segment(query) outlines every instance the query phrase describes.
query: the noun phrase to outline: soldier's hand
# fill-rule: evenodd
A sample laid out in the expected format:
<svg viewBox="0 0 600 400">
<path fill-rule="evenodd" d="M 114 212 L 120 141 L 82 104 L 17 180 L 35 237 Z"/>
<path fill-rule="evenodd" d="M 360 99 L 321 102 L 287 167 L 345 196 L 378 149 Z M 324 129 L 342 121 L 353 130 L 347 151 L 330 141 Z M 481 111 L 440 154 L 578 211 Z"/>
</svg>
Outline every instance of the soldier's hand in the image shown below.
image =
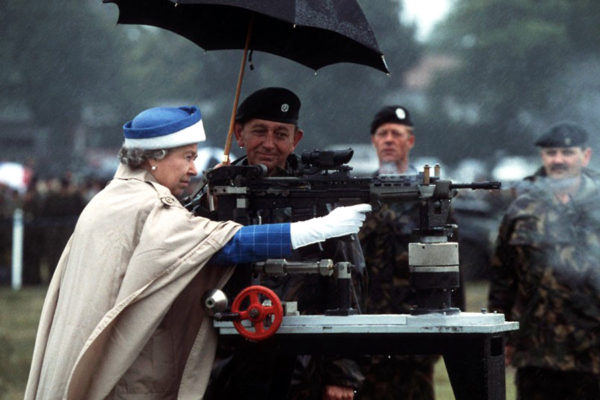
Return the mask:
<svg viewBox="0 0 600 400">
<path fill-rule="evenodd" d="M 330 385 L 326 385 L 323 392 L 322 400 L 352 400 L 354 397 L 354 388 L 350 387 L 338 386 Z"/>
</svg>

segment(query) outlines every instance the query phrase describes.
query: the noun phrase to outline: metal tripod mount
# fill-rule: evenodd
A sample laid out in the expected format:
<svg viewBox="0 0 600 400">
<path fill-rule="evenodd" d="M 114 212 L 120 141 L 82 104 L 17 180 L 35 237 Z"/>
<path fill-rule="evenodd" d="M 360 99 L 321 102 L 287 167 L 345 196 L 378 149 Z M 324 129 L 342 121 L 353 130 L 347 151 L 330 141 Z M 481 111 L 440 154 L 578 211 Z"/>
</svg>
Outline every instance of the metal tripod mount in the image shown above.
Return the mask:
<svg viewBox="0 0 600 400">
<path fill-rule="evenodd" d="M 409 282 L 416 295 L 416 305 L 411 309 L 411 314 L 423 314 L 432 313 L 455 314 L 461 311 L 457 308 L 451 306 L 451 294 L 460 286 L 459 260 L 458 243 L 449 240 L 456 235 L 457 226 L 447 224 L 450 212 L 450 200 L 457 194 L 450 181 L 439 180 L 439 166 L 436 166 L 433 179 L 430 178 L 430 167 L 425 165 L 423 176 L 423 184 L 419 186 L 420 195 L 419 200 L 419 227 L 412 232 L 417 241 L 409 243 L 408 253 L 409 257 Z"/>
<path fill-rule="evenodd" d="M 461 311 L 457 308 L 451 306 L 451 294 L 459 285 L 458 243 L 454 242 L 443 241 L 444 237 L 424 237 L 421 242 L 409 243 L 409 281 L 416 293 L 416 306 L 411 310 L 412 314 L 438 313 L 455 314 Z"/>
</svg>

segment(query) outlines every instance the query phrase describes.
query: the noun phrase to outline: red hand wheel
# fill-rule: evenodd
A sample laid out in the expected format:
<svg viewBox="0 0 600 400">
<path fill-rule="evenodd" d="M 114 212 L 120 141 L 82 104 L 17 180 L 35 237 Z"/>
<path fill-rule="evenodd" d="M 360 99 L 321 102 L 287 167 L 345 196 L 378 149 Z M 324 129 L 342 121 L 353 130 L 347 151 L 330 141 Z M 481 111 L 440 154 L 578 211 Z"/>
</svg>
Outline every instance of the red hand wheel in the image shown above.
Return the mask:
<svg viewBox="0 0 600 400">
<path fill-rule="evenodd" d="M 245 288 L 235 298 L 231 307 L 231 312 L 239 314 L 239 320 L 233 321 L 234 326 L 241 335 L 248 339 L 259 341 L 266 339 L 275 334 L 281 324 L 283 317 L 283 308 L 278 297 L 272 290 L 260 285 L 256 285 Z M 250 331 L 247 326 L 242 325 L 242 320 L 250 320 L 254 328 L 254 332 Z M 250 304 L 243 310 L 241 310 L 242 305 L 247 298 Z M 271 301 L 271 305 L 263 305 L 262 300 L 266 298 Z M 268 317 L 272 315 L 274 320 Z"/>
</svg>

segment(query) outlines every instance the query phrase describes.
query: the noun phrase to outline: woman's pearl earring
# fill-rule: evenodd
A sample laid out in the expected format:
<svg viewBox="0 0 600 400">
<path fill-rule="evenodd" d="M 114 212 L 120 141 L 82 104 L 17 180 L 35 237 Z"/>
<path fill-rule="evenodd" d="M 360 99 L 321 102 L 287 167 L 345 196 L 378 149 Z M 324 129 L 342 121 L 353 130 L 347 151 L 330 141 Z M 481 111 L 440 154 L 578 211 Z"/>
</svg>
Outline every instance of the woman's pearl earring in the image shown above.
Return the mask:
<svg viewBox="0 0 600 400">
<path fill-rule="evenodd" d="M 152 167 L 151 165 L 151 170 L 154 171 L 158 170 L 157 169 L 157 166 L 153 165 Z"/>
</svg>

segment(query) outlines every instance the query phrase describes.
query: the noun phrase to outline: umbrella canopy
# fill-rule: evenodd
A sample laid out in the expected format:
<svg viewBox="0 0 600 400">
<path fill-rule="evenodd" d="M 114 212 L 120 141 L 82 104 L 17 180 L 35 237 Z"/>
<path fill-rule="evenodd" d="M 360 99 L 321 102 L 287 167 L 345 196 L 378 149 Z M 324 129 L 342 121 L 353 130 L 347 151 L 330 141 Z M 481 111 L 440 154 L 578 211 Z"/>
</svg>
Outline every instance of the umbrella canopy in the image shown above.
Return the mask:
<svg viewBox="0 0 600 400">
<path fill-rule="evenodd" d="M 206 0 L 103 0 L 116 3 L 120 10 L 118 23 L 151 25 L 167 29 L 187 38 L 206 50 L 229 49 L 244 49 L 250 21 L 253 20 L 248 49 L 267 52 L 287 58 L 316 70 L 327 65 L 345 62 L 367 65 L 385 72 L 389 72 L 372 31 L 360 7 L 355 0 Z"/>
<path fill-rule="evenodd" d="M 116 3 L 120 9 L 118 23 L 151 25 L 170 30 L 187 38 L 206 50 L 227 49 L 244 49 L 225 146 L 223 162 L 228 165 L 236 113 L 248 50 L 258 50 L 288 58 L 315 70 L 327 65 L 345 62 L 367 65 L 387 73 L 388 69 L 378 46 L 373 32 L 356 0 L 102 0 L 106 3 Z"/>
</svg>

